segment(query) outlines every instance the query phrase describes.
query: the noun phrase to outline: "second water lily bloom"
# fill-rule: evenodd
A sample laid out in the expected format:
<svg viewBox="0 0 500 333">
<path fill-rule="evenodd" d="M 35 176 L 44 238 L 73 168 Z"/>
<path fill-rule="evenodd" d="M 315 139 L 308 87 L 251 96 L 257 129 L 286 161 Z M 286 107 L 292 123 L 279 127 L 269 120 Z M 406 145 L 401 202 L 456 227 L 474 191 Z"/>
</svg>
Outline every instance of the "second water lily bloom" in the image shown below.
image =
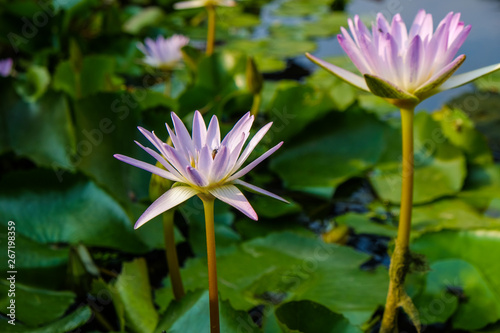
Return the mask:
<svg viewBox="0 0 500 333">
<path fill-rule="evenodd" d="M 253 136 L 244 149 L 243 148 L 250 135 L 250 129 L 255 118 L 248 113 L 244 115 L 222 141 L 217 117 L 213 116 L 207 128 L 200 112 L 195 111 L 191 136 L 181 120 L 175 113 L 171 114 L 174 126 L 174 131 L 166 124 L 173 147 L 161 140 L 152 132 L 140 127 L 140 131 L 153 145 L 157 151 L 135 142 L 164 166 L 164 170 L 151 164 L 129 157 L 121 155 L 114 155 L 117 159 L 153 173 L 177 183 L 150 206 L 137 221 L 135 228 L 139 227 L 151 219 L 196 195 L 213 197 L 225 202 L 239 210 L 252 219 L 257 220 L 257 215 L 252 207 L 243 194 L 235 185 L 266 195 L 285 202 L 286 200 L 268 191 L 250 184 L 240 179 L 261 162 L 280 148 L 283 142 L 278 144 L 244 167 L 242 167 L 254 149 L 270 128 L 273 123 L 268 123 Z"/>
<path fill-rule="evenodd" d="M 432 15 L 420 10 L 409 30 L 399 14 L 395 15 L 390 24 L 380 12 L 369 30 L 357 15 L 348 21 L 350 33 L 343 27 L 338 37 L 339 43 L 363 77 L 345 70 L 308 54 L 308 58 L 330 72 L 358 88 L 371 92 L 378 96 L 386 98 L 398 105 L 402 103 L 409 107 L 416 105 L 421 101 L 439 92 L 457 87 L 476 79 L 481 76 L 500 69 L 500 64 L 490 66 L 464 74 L 452 76 L 465 60 L 465 55 L 455 56 L 469 34 L 471 27 L 460 20 L 460 13 L 450 12 L 438 25 L 434 31 Z"/>
<path fill-rule="evenodd" d="M 183 1 L 175 3 L 174 6 L 175 9 L 186 9 L 191 8 L 206 7 L 210 6 L 214 7 L 219 6 L 231 7 L 236 6 L 236 2 L 232 0 L 191 0 L 189 1 Z"/>
<path fill-rule="evenodd" d="M 143 62 L 151 66 L 165 70 L 172 70 L 176 68 L 182 58 L 181 49 L 189 43 L 189 38 L 182 35 L 174 35 L 168 38 L 164 38 L 163 36 L 158 36 L 156 40 L 150 38 L 146 38 L 144 44 L 139 42 L 137 45 L 138 49 L 145 55 Z"/>
<path fill-rule="evenodd" d="M 12 71 L 13 64 L 13 60 L 10 58 L 6 58 L 8 59 L 4 59 L 0 60 L 0 76 L 5 77 L 9 76 Z"/>
</svg>

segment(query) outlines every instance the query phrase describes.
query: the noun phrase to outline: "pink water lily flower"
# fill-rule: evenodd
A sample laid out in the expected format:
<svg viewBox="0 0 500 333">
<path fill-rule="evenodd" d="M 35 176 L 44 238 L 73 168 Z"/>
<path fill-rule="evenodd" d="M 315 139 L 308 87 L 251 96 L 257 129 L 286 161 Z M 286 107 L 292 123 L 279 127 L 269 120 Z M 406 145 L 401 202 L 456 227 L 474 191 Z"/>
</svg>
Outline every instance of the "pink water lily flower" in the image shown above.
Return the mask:
<svg viewBox="0 0 500 333">
<path fill-rule="evenodd" d="M 194 8 L 211 6 L 213 7 L 220 6 L 231 7 L 236 6 L 236 2 L 232 0 L 192 0 L 188 1 L 183 1 L 175 3 L 174 6 L 175 9 L 183 9 Z"/>
<path fill-rule="evenodd" d="M 455 57 L 459 49 L 466 39 L 471 29 L 470 25 L 465 25 L 460 19 L 460 14 L 451 12 L 442 20 L 434 32 L 432 15 L 420 10 L 408 32 L 406 25 L 399 14 L 395 15 L 390 24 L 380 12 L 377 17 L 370 30 L 366 27 L 357 15 L 348 21 L 351 34 L 343 27 L 338 37 L 339 43 L 362 75 L 362 77 L 308 54 L 308 58 L 325 69 L 358 88 L 368 91 L 385 98 L 394 100 L 396 104 L 400 101 L 415 105 L 421 101 L 439 92 L 463 85 L 479 77 L 500 69 L 500 64 L 486 67 L 468 73 L 452 76 L 465 60 L 465 54 Z"/>
<path fill-rule="evenodd" d="M 13 64 L 13 60 L 10 58 L 6 58 L 8 59 L 4 59 L 0 60 L 0 76 L 5 77 L 9 76 L 12 71 Z"/>
<path fill-rule="evenodd" d="M 182 35 L 174 35 L 168 38 L 164 38 L 163 36 L 158 36 L 156 40 L 150 38 L 146 38 L 144 44 L 139 42 L 137 45 L 138 49 L 145 55 L 143 62 L 153 67 L 169 70 L 174 69 L 179 63 L 182 58 L 181 49 L 189 43 L 189 38 Z"/>
<path fill-rule="evenodd" d="M 213 116 L 207 128 L 200 112 L 195 111 L 191 136 L 181 120 L 175 113 L 171 114 L 175 132 L 166 124 L 167 129 L 173 144 L 173 147 L 160 140 L 154 133 L 139 127 L 143 135 L 154 145 L 158 152 L 137 142 L 139 146 L 163 165 L 166 170 L 136 159 L 118 154 L 114 156 L 119 160 L 148 171 L 177 183 L 169 190 L 157 199 L 143 214 L 134 225 L 136 229 L 151 219 L 196 195 L 210 195 L 236 208 L 252 219 L 257 220 L 257 214 L 243 194 L 235 185 L 239 185 L 252 191 L 286 202 L 284 199 L 259 187 L 250 184 L 240 179 L 261 162 L 280 148 L 283 142 L 278 144 L 249 164 L 241 168 L 257 145 L 271 127 L 272 123 L 268 123 L 255 134 L 243 150 L 243 147 L 250 135 L 250 131 L 254 118 L 249 112 L 242 117 L 222 141 L 217 117 Z"/>
</svg>

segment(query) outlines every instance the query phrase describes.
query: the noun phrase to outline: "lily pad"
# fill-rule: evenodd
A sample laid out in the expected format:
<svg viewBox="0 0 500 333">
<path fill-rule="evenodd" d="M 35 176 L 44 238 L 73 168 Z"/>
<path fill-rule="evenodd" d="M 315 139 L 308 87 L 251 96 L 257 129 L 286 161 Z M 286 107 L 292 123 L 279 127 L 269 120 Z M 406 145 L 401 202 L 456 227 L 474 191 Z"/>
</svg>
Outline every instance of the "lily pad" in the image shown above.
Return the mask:
<svg viewBox="0 0 500 333">
<path fill-rule="evenodd" d="M 6 319 L 0 319 L 0 331 L 7 333 L 63 333 L 70 332 L 85 324 L 85 323 L 91 319 L 92 315 L 92 311 L 88 306 L 84 306 L 79 308 L 66 316 L 58 320 L 47 325 L 42 327 L 32 328 L 26 326 L 18 322 L 14 325 L 8 323 Z"/>
<path fill-rule="evenodd" d="M 167 310 L 166 313 L 159 323 L 155 333 L 160 333 L 166 331 L 170 333 L 199 332 L 208 331 L 210 327 L 209 308 L 209 296 L 208 291 L 200 290 L 188 293 L 183 297 L 181 301 L 174 301 Z M 260 331 L 247 313 L 243 311 L 237 311 L 231 307 L 229 302 L 219 300 L 220 316 L 220 328 L 221 332 L 241 332 L 256 333 Z"/>
<path fill-rule="evenodd" d="M 486 209 L 490 204 L 490 202 L 496 198 L 500 198 L 500 165 L 489 165 L 485 166 L 474 166 L 470 168 L 464 187 L 464 190 L 457 195 L 461 198 L 472 205 L 482 210 Z"/>
<path fill-rule="evenodd" d="M 16 154 L 30 158 L 39 165 L 51 168 L 58 168 L 73 169 L 72 158 L 71 158 L 75 148 L 75 136 L 73 124 L 71 118 L 70 109 L 66 98 L 61 93 L 48 92 L 36 102 L 28 102 L 20 101 L 10 109 L 5 111 L 7 126 L 6 132 L 9 145 Z"/>
<path fill-rule="evenodd" d="M 438 261 L 431 265 L 431 270 L 428 274 L 425 289 L 416 299 L 415 303 L 419 309 L 420 317 L 423 324 L 446 322 L 450 317 L 455 328 L 471 330 L 482 328 L 487 324 L 494 322 L 500 318 L 500 300 L 483 277 L 480 271 L 468 262 L 458 259 L 450 259 Z"/>
<path fill-rule="evenodd" d="M 0 305 L 3 312 L 10 304 L 10 299 L 15 299 L 16 313 L 16 319 L 29 326 L 39 326 L 50 323 L 62 316 L 74 301 L 76 296 L 73 292 L 67 291 L 55 291 L 33 288 L 22 284 L 16 281 L 15 286 L 15 298 L 8 297 L 10 285 L 10 280 L 3 280 L 0 284 L 0 291 L 2 296 L 0 299 Z M 10 276 L 7 273 L 7 278 Z"/>
<path fill-rule="evenodd" d="M 275 15 L 286 16 L 305 16 L 324 12 L 329 10 L 329 5 L 331 4 L 331 0 L 288 0 L 283 2 L 279 8 L 274 11 Z"/>
<path fill-rule="evenodd" d="M 133 140 L 136 139 L 141 142 L 147 142 L 137 129 L 140 109 L 137 95 L 125 93 L 101 93 L 80 99 L 75 105 L 75 112 L 77 135 L 76 153 L 73 159 L 74 165 L 123 202 L 128 203 L 135 198 L 142 198 L 148 196 L 147 190 L 149 185 L 151 174 L 138 168 L 133 167 L 114 158 L 113 155 L 117 153 L 148 161 L 149 156 L 134 144 Z M 60 172 L 60 178 L 64 180 L 67 174 Z"/>
<path fill-rule="evenodd" d="M 22 73 L 19 81 L 17 81 L 15 87 L 17 91 L 25 100 L 29 102 L 33 102 L 40 98 L 47 90 L 50 82 L 50 74 L 46 67 L 36 66 L 30 66 L 24 75 Z"/>
<path fill-rule="evenodd" d="M 439 276 L 449 277 L 453 283 L 458 277 L 457 285 L 464 291 L 460 293 L 465 296 L 463 303 L 459 304 L 457 312 L 452 318 L 453 327 L 464 329 L 478 329 L 500 319 L 500 281 L 496 278 L 500 273 L 500 264 L 484 253 L 497 253 L 500 249 L 500 232 L 496 230 L 476 230 L 474 231 L 446 231 L 425 235 L 415 241 L 412 245 L 412 251 L 426 255 L 431 264 L 438 264 L 441 260 L 450 259 L 460 259 L 467 263 L 458 263 L 451 261 L 438 272 Z M 449 283 L 442 280 L 436 283 Z"/>
<path fill-rule="evenodd" d="M 355 102 L 359 91 L 351 85 L 343 81 L 336 76 L 318 67 L 311 75 L 307 77 L 306 82 L 315 87 L 325 92 L 329 95 L 334 106 L 340 111 L 344 111 Z M 333 58 L 327 58 L 329 62 L 342 67 L 347 66 L 345 57 L 337 57 Z"/>
<path fill-rule="evenodd" d="M 122 271 L 113 287 L 117 294 L 113 293 L 113 298 L 116 308 L 124 312 L 118 315 L 125 317 L 125 326 L 133 332 L 140 333 L 149 333 L 153 332 L 157 325 L 159 320 L 158 314 L 153 304 L 151 296 L 151 287 L 149 281 L 146 261 L 142 258 L 124 264 Z"/>
<path fill-rule="evenodd" d="M 306 137 L 287 142 L 287 149 L 271 160 L 271 169 L 281 177 L 288 188 L 296 190 L 308 190 L 313 187 L 320 188 L 334 188 L 351 177 L 359 175 L 371 167 L 379 160 L 386 144 L 384 138 L 387 129 L 386 125 L 377 120 L 375 116 L 367 114 L 358 109 L 353 109 L 346 112 L 332 112 L 326 117 L 311 125 L 305 130 L 311 134 Z"/>
<path fill-rule="evenodd" d="M 473 123 L 464 112 L 458 109 L 454 109 L 444 108 L 443 110 L 433 113 L 433 118 L 440 123 L 444 134 L 450 141 L 455 146 L 463 150 L 466 155 L 468 162 L 472 164 L 491 164 L 493 161 L 492 155 L 485 137 L 480 132 L 475 129 L 475 125 Z"/>
<path fill-rule="evenodd" d="M 360 214 L 352 213 L 348 213 L 346 214 L 335 218 L 335 222 L 340 225 L 344 225 L 348 226 L 354 230 L 358 234 L 370 234 L 384 236 L 393 238 L 397 236 L 397 230 L 395 227 L 371 221 L 369 216 Z"/>
<path fill-rule="evenodd" d="M 289 232 L 272 233 L 265 238 L 257 238 L 244 243 L 230 253 L 226 252 L 218 256 L 217 260 L 219 281 L 219 291 L 222 299 L 228 299 L 233 307 L 242 310 L 248 310 L 264 302 L 279 302 L 286 299 L 299 300 L 310 300 L 327 306 L 330 310 L 342 314 L 355 324 L 361 324 L 369 318 L 377 306 L 384 303 L 386 294 L 387 272 L 382 269 L 371 272 L 364 272 L 358 267 L 370 257 L 357 252 L 350 248 L 325 243 L 321 240 L 315 238 L 297 235 Z M 181 271 L 184 285 L 187 290 L 208 289 L 206 259 L 189 259 Z M 171 301 L 169 282 L 165 280 L 166 286 L 158 291 L 155 301 L 164 309 Z M 361 296 L 365 300 L 361 304 L 357 301 Z M 252 267 L 252 272 L 247 271 L 247 267 Z"/>
<path fill-rule="evenodd" d="M 18 282 L 42 288 L 49 288 L 54 289 L 63 288 L 65 283 L 66 264 L 68 260 L 69 251 L 67 247 L 57 247 L 38 243 L 18 233 L 16 236 L 16 269 L 18 273 L 16 280 Z M 3 251 L 0 255 L 0 268 L 4 271 L 9 270 L 8 265 L 8 251 Z M 7 239 L 7 233 L 0 233 L 1 239 Z M 7 227 L 3 230 L 7 231 Z M 60 278 L 54 278 L 55 276 Z"/>
<path fill-rule="evenodd" d="M 315 333 L 319 332 L 326 333 L 334 333 L 338 332 L 349 333 L 362 333 L 362 330 L 350 324 L 349 321 L 342 316 L 331 311 L 327 308 L 319 304 L 309 301 L 295 301 L 286 303 L 277 308 L 275 313 L 281 324 L 284 333 L 291 333 L 295 332 L 308 333 Z"/>
<path fill-rule="evenodd" d="M 35 170 L 11 174 L 2 181 L 0 188 L 0 224 L 7 228 L 8 219 L 15 221 L 18 234 L 40 243 L 65 243 L 76 244 L 80 242 L 88 246 L 98 246 L 118 249 L 128 252 L 140 252 L 146 249 L 145 245 L 140 242 L 134 233 L 131 222 L 123 208 L 108 194 L 94 183 L 78 175 L 68 175 L 63 182 L 59 182 L 55 174 L 47 170 Z"/>
<path fill-rule="evenodd" d="M 424 205 L 414 207 L 412 214 L 412 230 L 417 233 L 434 232 L 447 229 L 448 230 L 452 229 L 456 230 L 490 228 L 500 228 L 500 220 L 491 219 L 480 214 L 478 210 L 460 199 L 445 199 Z"/>
<path fill-rule="evenodd" d="M 415 161 L 414 188 L 413 199 L 415 204 L 425 203 L 441 197 L 458 193 L 462 187 L 467 173 L 465 157 L 463 153 L 446 139 L 439 124 L 431 118 L 429 114 L 422 112 L 416 115 L 414 121 Z M 394 203 L 399 203 L 401 195 L 401 140 L 400 129 L 394 128 L 390 136 L 386 137 L 388 145 L 383 157 L 369 176 L 371 182 L 378 195 L 384 200 Z"/>
</svg>

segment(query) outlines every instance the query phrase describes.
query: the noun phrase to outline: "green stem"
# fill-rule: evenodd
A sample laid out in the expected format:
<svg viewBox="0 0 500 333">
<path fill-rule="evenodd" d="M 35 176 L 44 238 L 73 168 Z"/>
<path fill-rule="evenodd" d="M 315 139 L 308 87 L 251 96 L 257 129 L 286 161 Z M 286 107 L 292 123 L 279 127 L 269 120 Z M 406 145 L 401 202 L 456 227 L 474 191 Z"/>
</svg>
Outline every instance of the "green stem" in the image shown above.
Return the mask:
<svg viewBox="0 0 500 333">
<path fill-rule="evenodd" d="M 406 295 L 404 291 L 404 282 L 408 270 L 410 253 L 409 248 L 411 225 L 411 219 L 413 195 L 414 160 L 413 145 L 413 123 L 414 109 L 401 109 L 402 133 L 402 151 L 403 155 L 402 164 L 402 186 L 400 215 L 397 239 L 395 243 L 395 249 L 391 259 L 391 263 L 389 271 L 390 281 L 387 299 L 381 326 L 380 333 L 397 333 L 397 310 Z"/>
<path fill-rule="evenodd" d="M 257 93 L 253 95 L 253 103 L 250 111 L 252 116 L 256 117 L 258 114 L 260 107 L 262 98 L 261 93 Z"/>
<path fill-rule="evenodd" d="M 175 210 L 171 209 L 163 213 L 163 217 L 164 235 L 166 256 L 173 293 L 176 300 L 179 300 L 185 295 L 181 277 L 180 272 L 177 253 L 175 242 L 174 229 L 174 216 Z"/>
<path fill-rule="evenodd" d="M 216 256 L 215 234 L 214 225 L 214 202 L 215 198 L 211 196 L 205 196 L 200 196 L 203 202 L 205 215 L 206 225 L 207 256 L 208 267 L 209 291 L 210 321 L 211 333 L 220 333 L 219 314 L 218 292 L 217 279 Z"/>
<path fill-rule="evenodd" d="M 206 7 L 208 14 L 208 25 L 207 40 L 206 55 L 210 55 L 213 53 L 215 40 L 215 23 L 216 17 L 215 6 L 211 5 L 206 6 Z"/>
</svg>

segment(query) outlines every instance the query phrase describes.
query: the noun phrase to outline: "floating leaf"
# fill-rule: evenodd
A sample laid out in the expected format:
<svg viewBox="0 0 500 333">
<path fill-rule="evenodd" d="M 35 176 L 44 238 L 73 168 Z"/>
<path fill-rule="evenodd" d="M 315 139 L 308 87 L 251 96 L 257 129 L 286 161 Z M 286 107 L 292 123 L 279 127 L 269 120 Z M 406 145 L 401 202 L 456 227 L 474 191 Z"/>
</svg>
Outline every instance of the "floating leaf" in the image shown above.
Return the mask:
<svg viewBox="0 0 500 333">
<path fill-rule="evenodd" d="M 0 319 L 0 331 L 7 333 L 63 333 L 70 332 L 76 329 L 84 324 L 91 319 L 92 313 L 91 309 L 87 306 L 79 308 L 73 312 L 66 316 L 60 319 L 45 326 L 37 328 L 30 328 L 24 325 L 19 322 L 15 322 L 15 325 L 9 324 L 6 319 Z"/>
<path fill-rule="evenodd" d="M 171 333 L 198 332 L 208 331 L 210 327 L 209 310 L 209 296 L 208 291 L 197 291 L 188 293 L 179 301 L 174 301 L 167 310 L 166 313 L 159 323 L 155 333 L 160 333 L 164 331 Z M 240 332 L 257 333 L 259 331 L 248 314 L 243 311 L 237 311 L 231 307 L 229 302 L 219 300 L 220 316 L 220 328 L 221 332 Z"/>
<path fill-rule="evenodd" d="M 415 204 L 428 202 L 440 197 L 456 194 L 462 188 L 466 174 L 465 158 L 462 152 L 448 141 L 442 132 L 440 125 L 427 113 L 420 112 L 414 118 L 415 159 L 414 190 L 413 199 Z M 382 199 L 395 203 L 399 203 L 401 198 L 401 140 L 400 129 L 394 128 L 390 136 L 386 137 L 388 147 L 383 157 L 369 177 L 371 182 L 377 193 Z"/>
<path fill-rule="evenodd" d="M 314 187 L 323 188 L 327 187 L 334 188 L 351 177 L 359 175 L 372 166 L 378 161 L 385 147 L 384 136 L 387 127 L 371 115 L 366 114 L 358 109 L 354 109 L 338 114 L 333 112 L 307 129 L 311 134 L 294 142 L 287 143 L 287 149 L 272 159 L 271 168 L 284 180 L 287 187 L 296 190 L 307 190 Z M 294 119 L 294 123 L 298 120 Z"/>
<path fill-rule="evenodd" d="M 485 137 L 475 129 L 475 125 L 473 123 L 464 112 L 458 109 L 454 109 L 444 108 L 443 110 L 433 113 L 433 118 L 439 122 L 444 134 L 450 141 L 455 146 L 463 150 L 466 155 L 468 162 L 474 164 L 488 164 L 492 163 L 493 159 Z"/>
<path fill-rule="evenodd" d="M 123 27 L 123 31 L 134 35 L 139 33 L 143 29 L 146 27 L 153 26 L 157 25 L 165 15 L 162 9 L 158 7 L 151 6 L 140 10 L 137 14 L 134 15 L 124 22 Z"/>
<path fill-rule="evenodd" d="M 361 324 L 369 318 L 377 306 L 384 303 L 386 294 L 387 272 L 382 269 L 371 272 L 364 272 L 358 267 L 370 257 L 348 248 L 325 243 L 319 239 L 297 235 L 289 232 L 272 233 L 265 238 L 257 238 L 244 243 L 238 248 L 233 248 L 232 252 L 227 251 L 217 257 L 219 284 L 219 291 L 222 299 L 228 299 L 235 309 L 248 310 L 265 301 L 270 302 L 275 296 L 278 301 L 286 299 L 301 300 L 310 300 L 326 306 L 331 310 L 342 314 L 355 324 Z M 181 273 L 186 290 L 208 289 L 206 259 L 189 259 Z M 157 292 L 156 301 L 163 310 L 172 300 L 170 288 L 166 280 L 166 286 Z M 246 268 L 252 267 L 251 272 Z M 359 298 L 364 300 L 361 304 Z"/>
<path fill-rule="evenodd" d="M 309 301 L 297 301 L 284 304 L 277 308 L 275 313 L 281 324 L 284 333 L 290 333 L 296 332 L 309 333 L 315 333 L 319 332 L 326 333 L 335 333 L 339 332 L 348 333 L 363 333 L 360 329 L 352 325 L 342 316 L 331 311 L 327 308 L 319 304 Z"/>
<path fill-rule="evenodd" d="M 23 172 L 14 173 L 3 179 L 0 188 L 0 224 L 7 228 L 8 219 L 15 221 L 17 233 L 40 243 L 65 243 L 76 244 L 80 242 L 88 246 L 98 246 L 119 249 L 126 252 L 140 252 L 145 250 L 145 245 L 139 241 L 133 231 L 131 222 L 124 210 L 112 197 L 94 183 L 80 176 L 67 175 L 61 183 L 53 172 L 44 170 L 34 170 Z"/>
<path fill-rule="evenodd" d="M 132 332 L 143 333 L 149 333 L 153 332 L 157 325 L 159 320 L 158 315 L 152 301 L 151 294 L 151 288 L 149 281 L 147 268 L 145 260 L 141 258 L 124 264 L 121 272 L 114 286 L 116 290 L 117 294 L 113 294 L 114 302 L 120 304 L 117 308 L 122 308 L 124 312 L 125 324 Z"/>
<path fill-rule="evenodd" d="M 459 303 L 457 311 L 452 318 L 454 328 L 470 330 L 481 328 L 500 319 L 500 281 L 496 278 L 500 273 L 500 264 L 484 253 L 497 253 L 500 249 L 500 232 L 496 230 L 478 230 L 476 231 L 447 231 L 425 235 L 415 241 L 412 245 L 412 251 L 426 255 L 431 264 L 436 264 L 439 269 L 435 273 L 438 280 L 434 283 L 441 284 L 441 290 L 448 284 L 460 288 L 456 290 L 466 298 L 463 303 Z M 461 259 L 459 260 L 449 260 L 445 263 L 440 262 L 446 259 Z"/>
<path fill-rule="evenodd" d="M 68 104 L 66 98 L 61 94 L 49 92 L 36 102 L 32 103 L 28 103 L 20 101 L 9 110 L 5 110 L 5 114 L 7 125 L 7 135 L 9 144 L 17 155 L 28 157 L 38 164 L 42 166 L 53 168 L 60 167 L 68 169 L 72 168 L 72 160 L 71 156 L 75 148 L 75 135 Z"/>
<path fill-rule="evenodd" d="M 138 168 L 132 167 L 115 159 L 113 155 L 118 153 L 140 159 L 146 159 L 147 154 L 133 143 L 134 138 L 142 142 L 146 141 L 137 129 L 140 108 L 138 95 L 123 93 L 101 93 L 81 99 L 75 105 L 75 113 L 77 132 L 76 154 L 73 159 L 76 167 L 91 177 L 123 202 L 129 202 L 138 197 L 142 198 L 148 196 L 147 192 L 151 174 Z M 64 179 L 65 175 L 61 173 L 61 178 Z"/>
<path fill-rule="evenodd" d="M 50 74 L 47 69 L 47 68 L 39 66 L 30 66 L 26 72 L 25 76 L 20 78 L 20 80 L 16 82 L 16 90 L 25 100 L 29 102 L 33 102 L 40 98 L 46 91 L 49 85 L 50 81 Z"/>
<path fill-rule="evenodd" d="M 6 309 L 10 304 L 10 299 L 14 299 L 16 309 L 15 314 L 17 320 L 29 326 L 40 326 L 51 322 L 61 317 L 67 310 L 70 305 L 74 302 L 76 295 L 69 291 L 55 291 L 33 288 L 22 284 L 18 282 L 3 279 L 0 283 L 0 291 L 2 296 L 0 299 L 0 305 L 2 309 Z M 9 293 L 9 289 L 12 288 L 11 284 L 15 284 L 14 291 L 15 297 L 7 297 Z M 14 275 L 15 280 L 17 279 L 17 275 Z M 6 276 L 8 279 L 9 275 L 7 272 Z"/>
</svg>

